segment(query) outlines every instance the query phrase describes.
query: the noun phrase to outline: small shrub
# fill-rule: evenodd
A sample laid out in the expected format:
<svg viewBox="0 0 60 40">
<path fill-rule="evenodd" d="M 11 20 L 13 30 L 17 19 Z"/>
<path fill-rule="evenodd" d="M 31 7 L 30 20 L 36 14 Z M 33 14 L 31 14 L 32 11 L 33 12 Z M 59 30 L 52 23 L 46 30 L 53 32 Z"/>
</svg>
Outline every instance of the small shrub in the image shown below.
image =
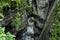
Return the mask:
<svg viewBox="0 0 60 40">
<path fill-rule="evenodd" d="M 51 31 L 51 35 L 50 40 L 60 40 L 60 3 L 58 3 L 57 6 L 57 13 L 55 18 L 55 22 L 54 23 Z"/>
<path fill-rule="evenodd" d="M 5 28 L 1 28 L 0 26 L 0 40 L 15 40 L 15 36 L 9 33 L 10 32 L 6 33 L 4 32 Z"/>
</svg>

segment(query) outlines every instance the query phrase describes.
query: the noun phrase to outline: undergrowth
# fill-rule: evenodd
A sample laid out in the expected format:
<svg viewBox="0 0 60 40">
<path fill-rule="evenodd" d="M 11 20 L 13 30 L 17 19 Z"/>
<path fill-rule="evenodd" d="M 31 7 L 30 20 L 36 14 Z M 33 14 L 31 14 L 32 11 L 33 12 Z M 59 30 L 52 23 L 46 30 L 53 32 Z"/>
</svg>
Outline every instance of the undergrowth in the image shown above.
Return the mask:
<svg viewBox="0 0 60 40">
<path fill-rule="evenodd" d="M 58 3 L 57 6 L 57 11 L 54 24 L 53 25 L 51 32 L 50 40 L 60 40 L 60 3 Z"/>
<path fill-rule="evenodd" d="M 8 32 L 7 33 L 3 32 L 5 31 L 5 28 L 1 28 L 0 26 L 0 40 L 15 40 L 15 36 Z"/>
</svg>

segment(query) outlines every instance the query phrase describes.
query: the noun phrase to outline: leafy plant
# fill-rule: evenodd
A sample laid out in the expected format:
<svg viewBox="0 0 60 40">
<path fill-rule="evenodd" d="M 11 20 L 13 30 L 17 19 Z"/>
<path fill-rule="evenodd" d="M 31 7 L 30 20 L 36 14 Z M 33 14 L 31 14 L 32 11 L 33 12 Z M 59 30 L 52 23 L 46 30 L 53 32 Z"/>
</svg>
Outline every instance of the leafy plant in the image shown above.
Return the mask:
<svg viewBox="0 0 60 40">
<path fill-rule="evenodd" d="M 54 23 L 51 31 L 51 35 L 50 40 L 60 40 L 60 3 L 58 3 L 57 6 L 57 13 L 55 18 L 55 22 Z"/>
<path fill-rule="evenodd" d="M 9 33 L 10 32 L 6 33 L 4 32 L 5 28 L 1 28 L 0 26 L 0 40 L 15 40 L 15 36 Z"/>
</svg>

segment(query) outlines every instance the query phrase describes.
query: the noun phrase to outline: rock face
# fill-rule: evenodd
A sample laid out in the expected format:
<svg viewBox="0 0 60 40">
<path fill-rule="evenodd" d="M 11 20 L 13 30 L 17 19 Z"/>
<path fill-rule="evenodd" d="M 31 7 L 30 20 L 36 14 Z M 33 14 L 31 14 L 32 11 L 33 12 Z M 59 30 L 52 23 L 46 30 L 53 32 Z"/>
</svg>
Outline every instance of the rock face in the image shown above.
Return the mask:
<svg viewBox="0 0 60 40">
<path fill-rule="evenodd" d="M 39 1 L 35 0 L 37 1 L 37 6 L 38 14 L 41 18 L 45 19 L 48 11 L 49 5 L 49 0 L 37 0 Z"/>
<path fill-rule="evenodd" d="M 49 16 L 51 13 L 50 14 L 48 12 L 51 12 L 51 9 L 54 9 L 52 8 L 53 7 L 56 0 L 54 0 L 52 1 L 52 0 L 29 0 L 29 4 L 30 4 L 30 6 L 32 6 L 33 9 L 33 12 L 35 10 L 37 11 L 37 14 L 36 15 L 38 15 L 36 16 L 37 17 L 37 19 L 35 18 L 35 21 L 36 23 L 34 28 L 35 29 L 35 34 L 34 34 L 35 36 L 34 37 L 35 37 L 35 40 L 40 40 L 39 38 L 39 35 L 40 35 L 43 29 L 44 25 L 45 22 L 47 22 L 45 21 L 47 19 L 47 17 L 49 17 Z M 49 31 L 50 31 L 50 26 L 48 26 L 48 28 L 46 29 L 46 31 L 42 34 L 43 35 L 42 37 L 41 40 L 48 40 L 49 39 Z M 38 19 L 41 18 L 43 19 L 43 22 L 40 22 L 41 20 Z M 37 16 L 39 16 L 39 18 Z M 56 5 L 56 4 L 55 4 Z M 35 14 L 34 15 L 35 15 Z M 50 20 L 51 20 L 51 19 Z M 49 24 L 48 25 L 49 25 Z M 48 31 L 47 31 L 48 30 Z M 46 35 L 45 34 L 46 34 Z M 47 34 L 48 34 L 48 35 Z M 37 35 L 38 35 L 38 36 Z"/>
<path fill-rule="evenodd" d="M 12 5 L 10 5 L 11 7 L 9 7 L 3 10 L 3 11 L 6 11 L 3 13 L 4 14 L 4 16 L 10 15 L 9 18 L 12 18 L 13 19 L 12 16 L 17 13 L 17 12 L 20 13 L 22 15 L 19 18 L 21 17 L 22 19 L 21 19 L 21 25 L 22 25 L 22 28 L 21 27 L 20 28 L 15 28 L 15 26 L 13 28 L 11 24 L 12 22 L 11 20 L 8 19 L 8 21 L 7 22 L 9 22 L 6 26 L 6 32 L 7 30 L 16 35 L 16 40 L 40 40 L 39 37 L 40 36 L 41 32 L 43 29 L 46 22 L 46 21 L 49 14 L 48 12 L 52 10 L 50 10 L 52 7 L 55 0 L 52 1 L 52 0 L 25 0 L 25 1 L 24 0 L 21 0 L 21 2 L 19 1 L 20 2 L 18 8 L 17 6 L 14 6 L 14 7 Z M 32 17 L 35 19 L 33 20 L 34 21 L 34 26 L 32 26 L 31 24 L 28 25 L 27 21 L 28 22 L 28 19 L 29 19 Z M 45 37 L 48 34 L 48 32 L 45 33 L 45 32 L 43 36 Z M 45 38 L 43 39 L 43 37 L 42 37 L 43 40 L 45 39 L 45 40 L 48 40 L 48 39 L 45 39 Z M 33 38 L 30 37 L 33 35 Z M 11 12 L 11 14 L 7 14 Z M 17 30 L 17 29 L 21 29 L 21 30 Z M 6 20 L 8 17 L 6 17 Z M 13 3 L 15 3 L 15 1 Z M 33 33 L 32 35 L 31 33 Z M 27 1 L 25 2 L 25 1 Z M 8 11 L 8 10 L 10 10 Z M 11 11 L 9 12 L 9 11 Z M 14 16 L 14 17 L 16 17 Z M 18 22 L 16 21 L 16 22 Z M 9 27 L 8 26 L 9 25 Z M 27 33 L 25 34 L 25 33 Z M 25 39 L 24 38 L 25 37 Z M 13 5 L 14 5 L 14 4 Z M 6 10 L 7 10 L 7 11 Z M 14 10 L 15 10 L 15 11 Z M 8 12 L 7 11 L 8 11 Z M 6 13 L 7 12 L 7 13 Z M 9 21 L 10 21 L 10 22 Z M 6 24 L 6 23 L 5 23 Z M 32 26 L 32 27 L 31 26 Z M 31 35 L 30 34 L 31 34 Z M 45 35 L 46 34 L 46 35 Z M 22 38 L 22 39 L 21 39 Z"/>
</svg>

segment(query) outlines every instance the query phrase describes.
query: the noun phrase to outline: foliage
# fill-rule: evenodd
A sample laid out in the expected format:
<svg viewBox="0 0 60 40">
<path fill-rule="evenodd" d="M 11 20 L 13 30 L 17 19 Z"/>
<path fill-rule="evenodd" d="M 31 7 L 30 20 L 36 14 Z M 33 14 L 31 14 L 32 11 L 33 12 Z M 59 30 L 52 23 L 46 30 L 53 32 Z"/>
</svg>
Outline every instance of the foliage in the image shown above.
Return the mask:
<svg viewBox="0 0 60 40">
<path fill-rule="evenodd" d="M 2 13 L 0 13 L 0 21 L 2 21 L 4 17 Z"/>
<path fill-rule="evenodd" d="M 19 1 L 13 0 L 17 2 L 17 7 L 19 11 L 17 13 L 15 17 L 16 18 L 12 20 L 12 25 L 16 27 L 18 31 L 19 30 L 21 29 L 23 24 L 22 25 L 22 20 L 26 20 L 22 18 L 24 17 L 21 16 L 25 16 L 26 2 L 28 0 L 17 0 Z"/>
<path fill-rule="evenodd" d="M 27 6 L 26 9 L 28 12 L 28 13 L 32 13 L 32 7 L 31 6 Z"/>
<path fill-rule="evenodd" d="M 2 12 L 3 6 L 7 6 L 6 5 L 10 6 L 10 2 L 9 1 L 1 0 L 0 1 L 0 12 Z"/>
<path fill-rule="evenodd" d="M 0 26 L 0 40 L 15 40 L 15 36 L 9 33 L 10 32 L 6 33 L 4 32 L 5 28 L 1 28 Z"/>
<path fill-rule="evenodd" d="M 50 38 L 50 40 L 60 40 L 60 3 L 58 3 L 57 6 L 57 13 L 55 19 L 55 21 L 52 28 L 51 33 L 52 34 Z"/>
<path fill-rule="evenodd" d="M 14 20 L 12 20 L 12 25 L 16 27 L 17 29 L 21 28 L 21 24 L 22 26 L 21 21 L 21 17 L 20 19 L 21 16 L 18 12 Z"/>
</svg>

